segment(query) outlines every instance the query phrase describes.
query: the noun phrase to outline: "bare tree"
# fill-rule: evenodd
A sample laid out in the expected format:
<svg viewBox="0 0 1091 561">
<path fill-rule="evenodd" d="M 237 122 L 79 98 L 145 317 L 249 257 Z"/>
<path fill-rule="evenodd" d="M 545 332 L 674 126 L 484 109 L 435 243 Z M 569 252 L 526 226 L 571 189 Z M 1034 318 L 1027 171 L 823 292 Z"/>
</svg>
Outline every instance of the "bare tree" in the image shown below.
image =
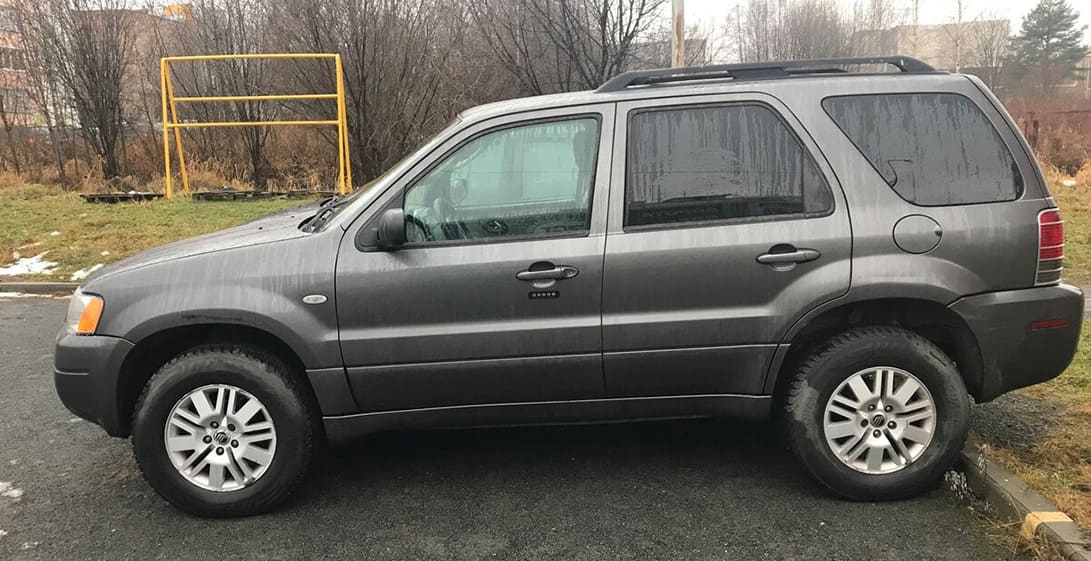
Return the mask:
<svg viewBox="0 0 1091 561">
<path fill-rule="evenodd" d="M 573 65 L 564 52 L 551 41 L 549 34 L 535 13 L 531 12 L 528 0 L 467 0 L 465 6 L 474 28 L 484 42 L 489 55 L 481 58 L 490 59 L 515 80 L 518 87 L 512 93 L 518 95 L 538 95 L 579 89 L 575 82 L 575 75 Z"/>
<path fill-rule="evenodd" d="M 472 88 L 480 69 L 464 67 L 457 74 L 452 67 L 466 30 L 465 19 L 460 3 L 431 0 L 331 0 L 324 2 L 305 0 L 280 0 L 271 3 L 278 12 L 276 32 L 290 51 L 340 52 L 344 58 L 348 121 L 354 178 L 363 180 L 377 176 L 441 126 L 466 104 L 460 99 Z M 303 62 L 293 66 L 293 73 L 308 90 L 328 92 L 334 87 L 332 68 Z"/>
<path fill-rule="evenodd" d="M 734 23 L 740 59 L 744 61 L 783 60 L 830 57 L 848 55 L 852 37 L 852 31 L 849 20 L 841 13 L 835 0 L 797 0 L 786 2 L 775 0 L 748 0 L 737 10 Z"/>
<path fill-rule="evenodd" d="M 625 69 L 644 69 L 670 67 L 672 60 L 672 44 L 673 30 L 669 27 L 662 27 L 651 33 L 643 40 L 635 45 Z M 717 55 L 715 42 L 710 31 L 697 25 L 687 25 L 684 34 L 685 45 L 684 66 L 698 66 L 711 64 Z"/>
<path fill-rule="evenodd" d="M 37 55 L 43 57 L 76 110 L 84 140 L 101 160 L 102 173 L 106 179 L 122 176 L 123 171 L 119 156 L 124 135 L 124 114 L 123 91 L 125 76 L 133 55 L 136 34 L 134 16 L 125 0 L 38 0 L 25 2 L 21 7 L 26 12 L 29 35 L 35 38 Z"/>
<path fill-rule="evenodd" d="M 54 27 L 49 17 L 49 12 L 41 10 L 41 5 L 35 0 L 20 0 L 15 6 L 15 21 L 26 72 L 26 79 L 23 85 L 25 93 L 35 112 L 40 115 L 46 128 L 53 160 L 59 180 L 63 186 L 68 184 L 65 167 L 65 137 L 64 130 L 70 109 L 69 100 L 61 80 L 61 61 L 54 56 Z"/>
<path fill-rule="evenodd" d="M 594 88 L 631 65 L 637 42 L 648 37 L 657 26 L 665 0 L 466 0 L 467 9 L 476 28 L 496 53 L 502 67 L 518 81 L 524 94 L 536 94 Z"/>
<path fill-rule="evenodd" d="M 269 3 L 259 0 L 199 0 L 193 4 L 193 17 L 169 37 L 168 49 L 184 54 L 255 54 L 275 50 L 272 35 Z M 274 74 L 274 62 L 266 59 L 234 60 L 182 63 L 172 66 L 173 85 L 177 95 L 255 96 L 268 92 L 272 82 L 284 76 Z M 202 121 L 228 121 L 251 122 L 275 120 L 278 107 L 261 101 L 237 100 L 215 104 L 197 104 L 180 109 Z M 270 165 L 265 156 L 265 148 L 270 135 L 269 127 L 243 127 L 234 134 L 241 136 L 251 184 L 258 190 L 265 190 L 271 174 Z M 205 138 L 219 134 L 214 131 L 205 131 Z"/>
<path fill-rule="evenodd" d="M 790 4 L 785 8 L 782 21 L 783 31 L 780 35 L 783 39 L 777 53 L 778 57 L 786 59 L 804 59 L 842 56 L 848 54 L 850 38 L 847 29 L 848 25 L 844 20 L 834 0 L 799 0 Z"/>
<path fill-rule="evenodd" d="M 955 72 L 960 72 L 966 64 L 972 38 L 972 30 L 976 27 L 977 17 L 967 20 L 966 7 L 966 0 L 954 0 L 955 13 L 953 21 L 942 28 L 951 49 L 946 53 L 949 60 L 949 67 Z"/>
<path fill-rule="evenodd" d="M 976 23 L 969 39 L 969 43 L 972 50 L 969 60 L 971 65 L 978 69 L 978 76 L 991 88 L 996 88 L 999 84 L 1007 57 L 1010 43 L 1010 25 L 1008 20 L 997 17 L 992 17 Z"/>
</svg>

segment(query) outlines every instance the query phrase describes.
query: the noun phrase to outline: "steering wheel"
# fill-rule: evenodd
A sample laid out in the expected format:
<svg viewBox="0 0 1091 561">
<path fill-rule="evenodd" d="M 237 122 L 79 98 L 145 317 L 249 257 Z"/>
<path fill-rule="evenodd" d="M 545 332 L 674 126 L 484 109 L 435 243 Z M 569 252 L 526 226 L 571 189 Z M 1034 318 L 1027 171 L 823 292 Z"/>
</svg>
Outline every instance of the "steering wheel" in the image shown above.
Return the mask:
<svg viewBox="0 0 1091 561">
<path fill-rule="evenodd" d="M 406 213 L 407 235 L 406 233 L 407 238 L 410 242 L 429 241 L 435 241 L 434 235 L 425 223 L 415 216 Z M 409 234 L 408 230 L 410 226 L 414 227 L 420 232 L 419 236 L 424 238 L 423 240 Z"/>
</svg>

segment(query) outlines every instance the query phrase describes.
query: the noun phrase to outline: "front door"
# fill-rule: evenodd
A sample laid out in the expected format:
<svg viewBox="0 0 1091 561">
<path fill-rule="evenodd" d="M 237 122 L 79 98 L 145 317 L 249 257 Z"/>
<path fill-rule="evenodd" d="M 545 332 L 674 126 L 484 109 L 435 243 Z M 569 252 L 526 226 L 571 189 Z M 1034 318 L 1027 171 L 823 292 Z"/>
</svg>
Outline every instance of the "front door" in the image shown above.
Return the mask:
<svg viewBox="0 0 1091 561">
<path fill-rule="evenodd" d="M 347 236 L 338 257 L 337 302 L 343 355 L 353 393 L 364 412 L 450 406 L 596 398 L 604 396 L 601 356 L 601 288 L 609 173 L 599 154 L 608 154 L 612 106 L 594 106 L 573 116 L 572 110 L 543 112 L 493 120 L 471 126 L 448 141 L 433 160 L 421 162 L 405 181 L 377 203 L 383 208 L 403 207 L 410 243 L 394 251 L 366 251 L 354 246 Z"/>
<path fill-rule="evenodd" d="M 604 276 L 604 370 L 610 397 L 672 395 L 763 393 L 766 370 L 782 336 L 803 313 L 849 290 L 851 235 L 846 208 L 832 175 L 797 122 L 770 96 L 737 94 L 687 98 L 682 106 L 676 98 L 619 104 L 614 159 L 614 178 Z"/>
</svg>

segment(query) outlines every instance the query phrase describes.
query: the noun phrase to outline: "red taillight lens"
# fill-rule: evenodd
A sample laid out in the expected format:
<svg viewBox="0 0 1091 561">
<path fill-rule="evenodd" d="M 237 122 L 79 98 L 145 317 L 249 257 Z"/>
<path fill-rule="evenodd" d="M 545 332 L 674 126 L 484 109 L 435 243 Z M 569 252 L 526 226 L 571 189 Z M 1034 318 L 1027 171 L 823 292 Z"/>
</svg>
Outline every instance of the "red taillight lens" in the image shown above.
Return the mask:
<svg viewBox="0 0 1091 561">
<path fill-rule="evenodd" d="M 1044 248 L 1049 247 L 1062 245 L 1064 241 L 1063 226 L 1063 222 L 1058 211 L 1047 211 L 1039 215 L 1040 241 L 1040 247 Z"/>
<path fill-rule="evenodd" d="M 1052 284 L 1060 281 L 1064 254 L 1064 239 L 1063 222 L 1060 212 L 1054 208 L 1039 213 L 1038 217 L 1039 233 L 1039 251 L 1036 284 L 1041 285 Z"/>
</svg>

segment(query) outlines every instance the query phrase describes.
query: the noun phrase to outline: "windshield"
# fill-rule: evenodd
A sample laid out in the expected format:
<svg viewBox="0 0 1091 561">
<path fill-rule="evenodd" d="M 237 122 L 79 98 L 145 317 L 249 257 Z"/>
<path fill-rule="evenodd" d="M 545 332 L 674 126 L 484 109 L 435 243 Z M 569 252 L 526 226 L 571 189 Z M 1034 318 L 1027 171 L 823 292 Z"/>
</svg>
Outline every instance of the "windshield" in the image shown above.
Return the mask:
<svg viewBox="0 0 1091 561">
<path fill-rule="evenodd" d="M 323 230 L 332 224 L 341 222 L 338 217 L 352 217 L 365 208 L 377 196 L 383 192 L 390 182 L 398 178 L 415 162 L 428 153 L 451 134 L 463 119 L 458 116 L 438 134 L 432 137 L 400 160 L 380 176 L 361 186 L 345 197 L 336 199 L 320 207 L 314 216 L 303 223 L 301 229 L 308 232 Z"/>
</svg>

